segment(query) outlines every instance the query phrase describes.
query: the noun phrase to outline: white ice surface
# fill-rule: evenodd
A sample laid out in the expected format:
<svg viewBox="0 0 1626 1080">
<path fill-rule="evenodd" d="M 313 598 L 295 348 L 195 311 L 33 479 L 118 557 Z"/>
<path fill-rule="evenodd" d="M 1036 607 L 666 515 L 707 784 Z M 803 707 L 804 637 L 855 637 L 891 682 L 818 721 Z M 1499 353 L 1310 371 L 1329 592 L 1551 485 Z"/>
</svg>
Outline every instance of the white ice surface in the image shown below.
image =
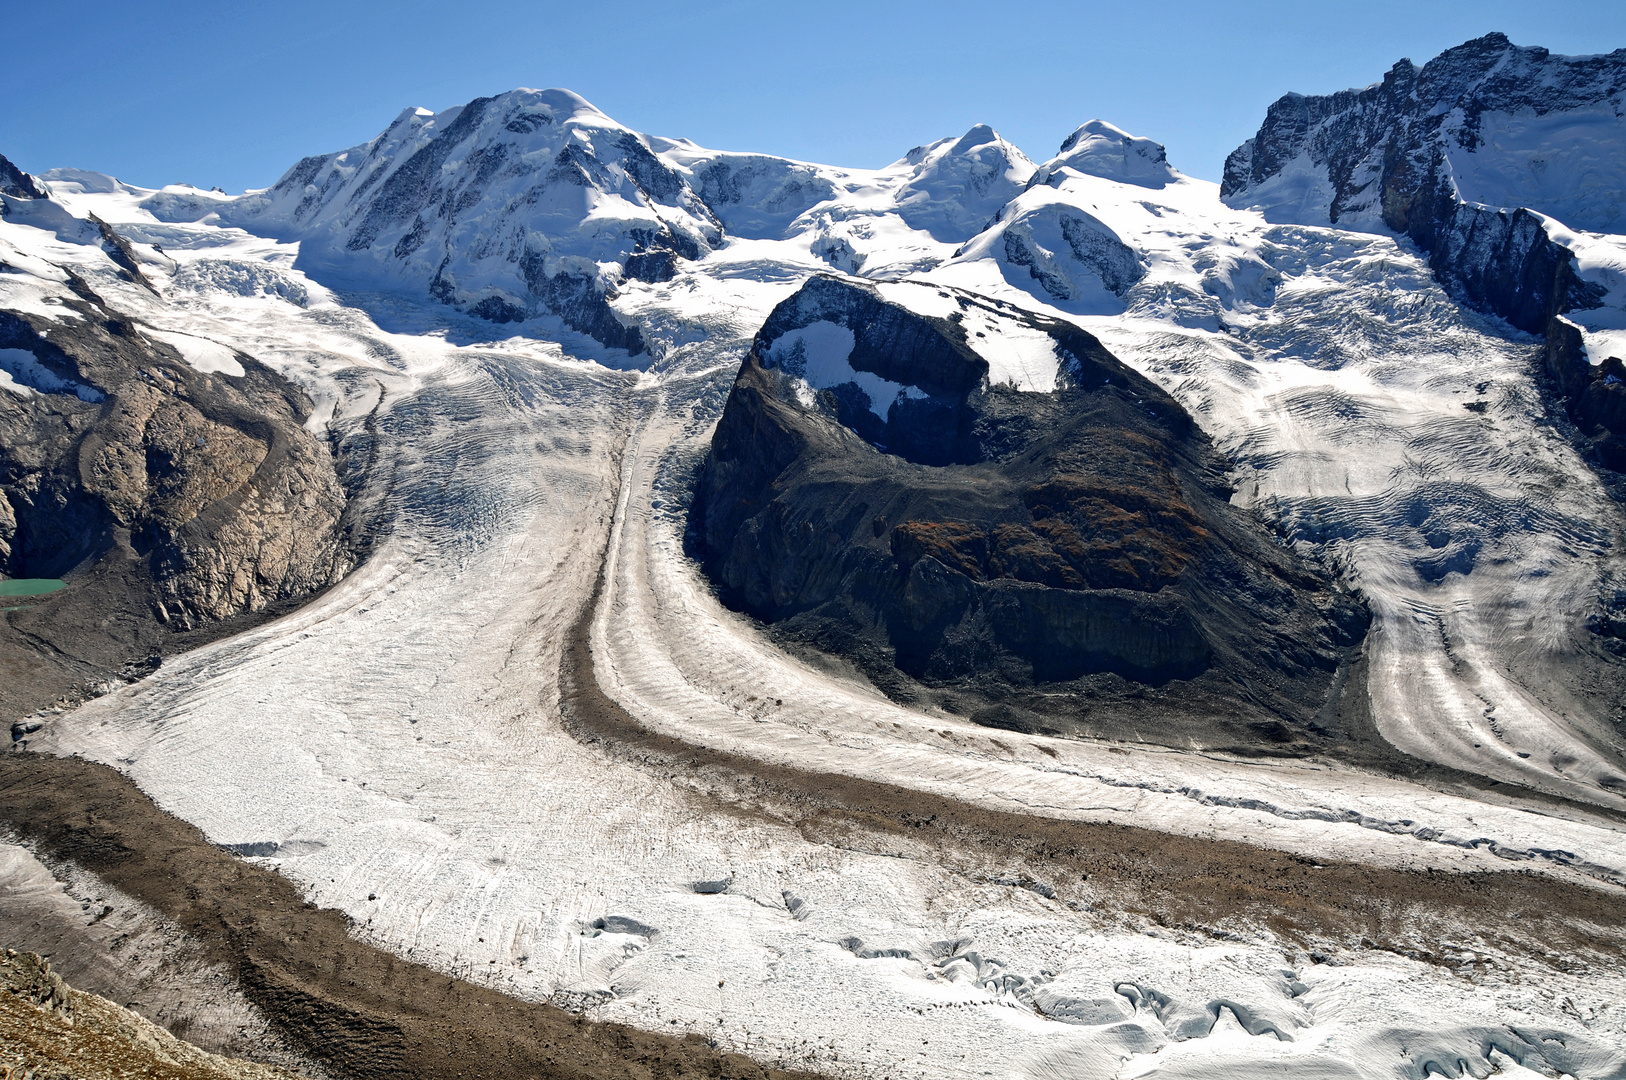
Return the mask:
<svg viewBox="0 0 1626 1080">
<path fill-rule="evenodd" d="M 1575 268 L 1582 281 L 1603 290 L 1597 306 L 1570 311 L 1565 317 L 1581 329 L 1590 361 L 1595 365 L 1612 356 L 1626 360 L 1626 236 L 1585 232 L 1571 228 L 1555 219 L 1549 218 L 1543 222 L 1549 237 L 1575 254 Z"/>
<path fill-rule="evenodd" d="M 1331 206 L 1337 192 L 1327 175 L 1325 166 L 1312 161 L 1307 149 L 1280 168 L 1276 173 L 1233 198 L 1234 205 L 1260 213 L 1267 221 L 1288 224 L 1310 221 L 1323 222 L 1330 220 Z"/>
<path fill-rule="evenodd" d="M 26 349 L 0 348 L 0 387 L 16 395 L 26 397 L 38 392 L 49 393 L 72 393 L 83 401 L 92 402 L 102 401 L 105 395 L 93 388 L 59 376 L 41 364 L 34 353 Z"/>
<path fill-rule="evenodd" d="M 18 349 L 0 349 L 0 388 L 22 397 L 28 397 L 37 392 L 28 377 L 24 375 L 24 381 L 19 381 L 13 373 L 13 367 L 20 372 L 31 373 L 39 367 L 36 356 L 31 352 Z"/>
<path fill-rule="evenodd" d="M 1478 114 L 1478 139 L 1470 150 L 1452 138 L 1446 141 L 1452 173 L 1464 200 L 1499 207 L 1528 207 L 1577 228 L 1602 232 L 1626 232 L 1626 160 L 1620 151 L 1626 146 L 1626 121 L 1611 102 L 1596 105 L 1537 114 L 1532 109 L 1516 113 L 1486 111 Z"/>
<path fill-rule="evenodd" d="M 1029 324 L 1020 312 L 1011 312 L 983 302 L 961 302 L 966 299 L 925 280 L 907 279 L 879 284 L 878 289 L 883 298 L 917 313 L 934 318 L 958 317 L 968 345 L 988 364 L 987 383 L 1028 392 L 1049 393 L 1055 390 L 1062 365 L 1066 362 L 1048 333 Z"/>
<path fill-rule="evenodd" d="M 1014 320 L 995 318 L 984 309 L 972 308 L 967 310 L 963 324 L 970 346 L 989 363 L 989 385 L 1010 387 L 1027 392 L 1049 393 L 1055 390 L 1062 360 L 1054 340 L 1047 332 L 1022 325 Z"/>
<path fill-rule="evenodd" d="M 826 320 L 821 320 L 788 332 L 775 339 L 769 353 L 770 361 L 791 373 L 812 389 L 826 389 L 851 383 L 858 386 L 867 396 L 871 411 L 885 422 L 890 405 L 900 396 L 924 397 L 925 393 L 918 388 L 890 381 L 870 372 L 855 370 L 848 361 L 856 341 L 851 329 Z"/>
<path fill-rule="evenodd" d="M 221 373 L 241 377 L 246 373 L 231 348 L 207 339 L 181 333 L 157 330 L 147 330 L 149 335 L 176 348 L 189 366 L 198 371 L 208 373 Z"/>
<path fill-rule="evenodd" d="M 112 763 L 218 843 L 278 843 L 274 866 L 355 920 L 363 937 L 448 972 L 649 1028 L 700 1032 L 761 1059 L 868 1077 L 1423 1076 L 1428 1069 L 1521 1075 L 1511 1051 L 1535 1069 L 1602 1078 L 1622 1068 L 1626 973 L 1595 967 L 1563 975 L 1500 958 L 1490 941 L 1430 942 L 1489 958 L 1471 976 L 1381 953 L 1350 951 L 1344 967 L 1313 964 L 1267 933 L 1216 944 L 1071 909 L 1033 891 L 725 815 L 663 776 L 610 760 L 568 738 L 557 720 L 559 650 L 610 541 L 609 587 L 592 628 L 599 683 L 651 728 L 763 759 L 884 780 L 1007 810 L 1229 837 L 1313 856 L 1444 870 L 1525 868 L 1606 889 L 1626 879 L 1626 836 L 1612 818 L 1472 799 L 1320 763 L 1277 763 L 1025 737 L 899 708 L 866 687 L 793 661 L 717 602 L 681 549 L 686 485 L 739 360 L 770 309 L 821 266 L 805 233 L 732 241 L 664 284 L 629 283 L 617 305 L 654 343 L 647 373 L 612 372 L 561 345 L 390 296 L 333 293 L 292 267 L 297 248 L 209 222 L 160 222 L 138 204 L 148 194 L 117 189 L 65 195 L 174 259 L 151 270 L 164 302 L 118 280 L 97 249 L 6 221 L 0 239 L 40 272 L 0 275 L 5 292 L 49 311 L 68 264 L 119 307 L 169 331 L 229 344 L 287 374 L 319 403 L 311 421 L 343 437 L 373 415 L 380 453 L 369 488 L 387 532 L 370 560 L 331 592 L 282 620 L 168 661 L 152 676 L 53 721 L 32 745 Z M 1214 186 L 1180 178 L 1155 191 L 1079 173 L 1053 189 L 1132 246 L 1147 271 L 1113 314 L 1070 313 L 995 258 L 954 260 L 932 278 L 1077 321 L 1178 396 L 1238 464 L 1239 497 L 1344 572 L 1374 604 L 1373 703 L 1385 735 L 1424 756 L 1611 806 L 1603 756 L 1551 704 L 1523 694 L 1515 676 L 1551 649 L 1614 566 L 1618 514 L 1565 443 L 1541 423 L 1527 374 L 1535 348 L 1461 314 L 1391 240 L 1327 230 L 1281 228 L 1219 204 Z M 896 268 L 920 233 L 897 224 L 875 261 Z M 696 894 L 693 882 L 727 880 L 724 893 Z M 1044 377 L 1016 346 L 1022 378 Z"/>
</svg>

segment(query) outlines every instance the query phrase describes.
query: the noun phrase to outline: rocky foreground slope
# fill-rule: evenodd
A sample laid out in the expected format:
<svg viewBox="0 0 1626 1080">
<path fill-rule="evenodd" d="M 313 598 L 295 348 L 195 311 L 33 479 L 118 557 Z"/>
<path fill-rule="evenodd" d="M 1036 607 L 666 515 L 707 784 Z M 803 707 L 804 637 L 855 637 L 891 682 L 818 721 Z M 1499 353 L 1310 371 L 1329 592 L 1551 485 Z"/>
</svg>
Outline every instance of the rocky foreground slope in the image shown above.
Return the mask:
<svg viewBox="0 0 1626 1080">
<path fill-rule="evenodd" d="M 110 1001 L 69 987 L 45 958 L 8 949 L 0 961 L 0 1064 L 9 1080 L 118 1080 L 139 1077 L 155 1080 L 295 1080 L 297 1075 L 275 1067 L 206 1053 Z"/>
<path fill-rule="evenodd" d="M 0 685 L 0 707 L 10 722 L 55 698 L 116 675 L 147 671 L 174 635 L 299 599 L 337 580 L 352 562 L 338 529 L 345 502 L 330 449 L 304 428 L 311 400 L 285 379 L 238 350 L 196 337 L 157 330 L 104 295 L 110 288 L 137 289 L 158 304 L 133 247 L 99 220 L 76 218 L 25 177 L 3 195 L 6 230 L 0 239 L 6 294 L 0 298 L 0 576 L 17 579 L 66 579 L 65 590 L 8 602 L 0 642 L 8 676 Z"/>
</svg>

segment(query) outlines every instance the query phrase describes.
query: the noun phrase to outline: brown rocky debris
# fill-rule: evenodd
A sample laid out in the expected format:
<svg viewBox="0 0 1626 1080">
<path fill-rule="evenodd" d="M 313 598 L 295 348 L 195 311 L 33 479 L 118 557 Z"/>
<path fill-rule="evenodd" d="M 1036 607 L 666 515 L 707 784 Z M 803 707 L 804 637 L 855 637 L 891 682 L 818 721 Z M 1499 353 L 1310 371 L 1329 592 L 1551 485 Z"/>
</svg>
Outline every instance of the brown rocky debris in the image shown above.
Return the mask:
<svg viewBox="0 0 1626 1080">
<path fill-rule="evenodd" d="M 117 1080 L 140 1077 L 144 1080 L 296 1080 L 296 1075 L 274 1067 L 208 1054 L 111 1001 L 70 988 L 41 956 L 8 949 L 0 960 L 0 1078 L 7 1080 Z"/>
</svg>

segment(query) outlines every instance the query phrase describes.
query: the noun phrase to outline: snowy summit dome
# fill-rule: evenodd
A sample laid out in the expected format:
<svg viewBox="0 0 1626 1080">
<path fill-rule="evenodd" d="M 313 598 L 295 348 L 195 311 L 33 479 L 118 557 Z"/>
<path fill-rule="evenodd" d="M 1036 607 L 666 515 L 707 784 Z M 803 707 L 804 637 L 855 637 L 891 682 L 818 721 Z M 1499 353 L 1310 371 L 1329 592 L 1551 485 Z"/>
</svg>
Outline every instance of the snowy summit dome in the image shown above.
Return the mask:
<svg viewBox="0 0 1626 1080">
<path fill-rule="evenodd" d="M 1043 167 L 1040 182 L 1047 182 L 1049 175 L 1062 168 L 1071 168 L 1080 173 L 1144 187 L 1161 188 L 1178 177 L 1168 163 L 1164 146 L 1150 139 L 1133 136 L 1112 124 L 1098 119 L 1092 119 L 1079 127 L 1062 143 L 1057 157 Z"/>
</svg>

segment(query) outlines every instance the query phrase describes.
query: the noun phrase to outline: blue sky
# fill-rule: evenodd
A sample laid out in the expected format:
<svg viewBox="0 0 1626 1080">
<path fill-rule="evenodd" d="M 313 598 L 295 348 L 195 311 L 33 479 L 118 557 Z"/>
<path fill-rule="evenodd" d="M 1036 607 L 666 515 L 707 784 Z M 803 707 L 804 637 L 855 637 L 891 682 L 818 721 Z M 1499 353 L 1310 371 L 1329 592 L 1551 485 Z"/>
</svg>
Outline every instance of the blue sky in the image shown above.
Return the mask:
<svg viewBox="0 0 1626 1080">
<path fill-rule="evenodd" d="M 1626 4 L 1593 0 L 1318 3 L 1243 2 L 991 3 L 848 2 L 618 3 L 362 3 L 339 0 L 193 5 L 4 0 L 6 88 L 0 98 L 0 151 L 29 172 L 64 165 L 96 169 L 147 187 L 181 181 L 235 191 L 268 185 L 301 156 L 344 148 L 372 137 L 408 104 L 438 109 L 518 86 L 570 87 L 631 128 L 727 149 L 761 151 L 834 164 L 879 167 L 918 144 L 986 122 L 1042 161 L 1077 123 L 1096 116 L 1167 144 L 1171 163 L 1193 175 L 1217 180 L 1225 154 L 1255 131 L 1267 105 L 1286 91 L 1318 93 L 1375 82 L 1402 55 L 1421 63 L 1446 47 L 1493 30 L 1564 53 L 1606 52 L 1626 45 Z"/>
</svg>

